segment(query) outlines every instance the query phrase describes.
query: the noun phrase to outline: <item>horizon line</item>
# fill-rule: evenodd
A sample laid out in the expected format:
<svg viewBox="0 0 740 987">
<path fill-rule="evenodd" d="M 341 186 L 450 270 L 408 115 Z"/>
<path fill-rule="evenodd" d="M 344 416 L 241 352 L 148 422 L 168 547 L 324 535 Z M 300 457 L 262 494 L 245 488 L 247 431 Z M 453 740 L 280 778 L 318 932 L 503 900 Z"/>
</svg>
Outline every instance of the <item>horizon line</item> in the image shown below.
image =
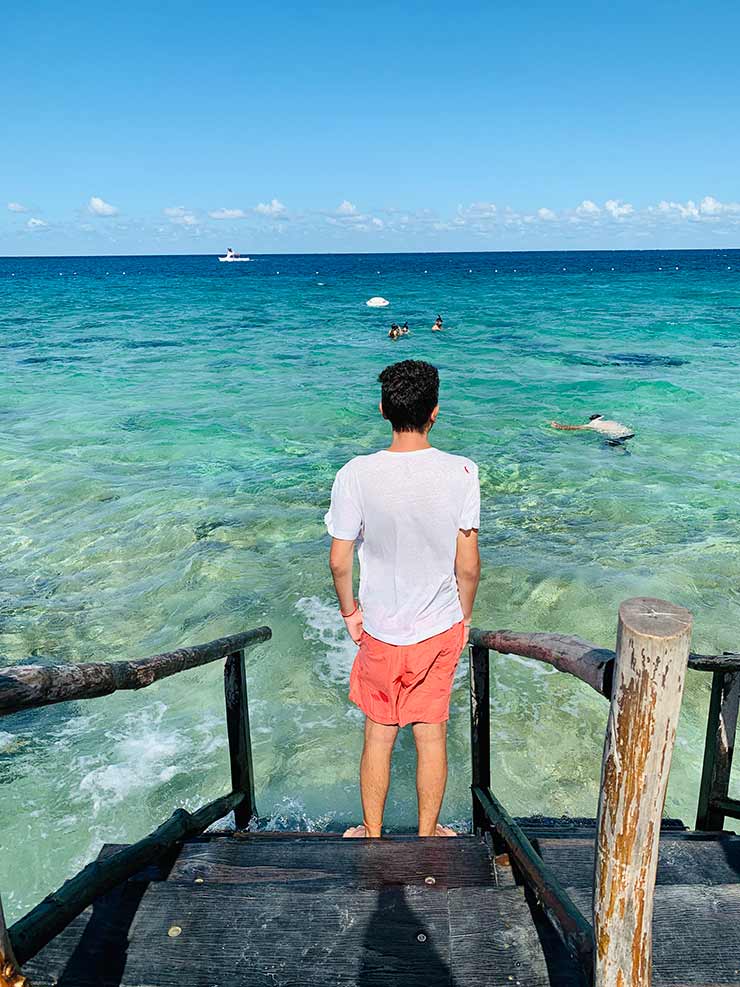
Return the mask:
<svg viewBox="0 0 740 987">
<path fill-rule="evenodd" d="M 381 251 L 308 251 L 298 252 L 286 251 L 274 253 L 264 252 L 249 254 L 250 257 L 359 256 L 438 255 L 452 254 L 469 255 L 533 254 L 616 253 L 723 253 L 740 251 L 740 245 L 736 247 L 721 247 L 609 248 L 558 248 L 494 250 L 403 250 Z M 75 259 L 163 257 L 215 257 L 220 255 L 209 251 L 204 253 L 159 253 L 63 254 L 9 255 L 0 254 L 0 260 Z"/>
</svg>

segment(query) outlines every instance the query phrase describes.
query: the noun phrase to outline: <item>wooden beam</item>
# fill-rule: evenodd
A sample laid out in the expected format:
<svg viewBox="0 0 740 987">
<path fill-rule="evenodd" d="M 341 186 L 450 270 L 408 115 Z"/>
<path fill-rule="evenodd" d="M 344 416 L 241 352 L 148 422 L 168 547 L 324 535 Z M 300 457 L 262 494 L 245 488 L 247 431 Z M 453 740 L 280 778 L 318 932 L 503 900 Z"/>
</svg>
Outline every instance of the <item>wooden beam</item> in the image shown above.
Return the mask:
<svg viewBox="0 0 740 987">
<path fill-rule="evenodd" d="M 736 819 L 740 819 L 740 799 L 736 799 L 727 797 L 729 798 L 718 798 L 713 804 L 717 809 L 721 810 L 724 815 Z"/>
<path fill-rule="evenodd" d="M 6 928 L 2 904 L 0 899 L 0 987 L 30 987 L 30 982 L 20 971 L 14 953 L 10 937 Z"/>
<path fill-rule="evenodd" d="M 490 790 L 490 695 L 489 691 L 490 671 L 489 665 L 490 653 L 487 648 L 472 646 L 470 650 L 470 704 L 471 728 L 472 789 Z M 473 827 L 475 832 L 481 832 L 485 825 L 485 814 L 479 800 L 474 795 L 472 809 Z"/>
<path fill-rule="evenodd" d="M 740 703 L 740 671 L 734 672 L 715 671 L 713 674 L 696 826 L 700 830 L 717 831 L 723 829 L 725 816 L 734 814 L 723 811 L 722 802 L 727 800 Z"/>
<path fill-rule="evenodd" d="M 176 673 L 221 659 L 230 654 L 271 639 L 271 628 L 261 627 L 246 632 L 199 645 L 132 661 L 77 663 L 47 666 L 33 665 L 16 665 L 0 669 L 0 715 L 14 713 L 18 711 L 73 700 L 94 698 L 122 690 L 137 690 Z"/>
<path fill-rule="evenodd" d="M 189 837 L 199 834 L 238 805 L 244 797 L 242 793 L 232 792 L 191 813 L 181 808 L 151 834 L 105 858 L 93 861 L 41 902 L 7 930 L 18 962 L 24 964 L 35 955 L 93 901 L 130 877 L 176 844 Z"/>
<path fill-rule="evenodd" d="M 594 987 L 650 987 L 652 958 L 651 927 L 661 819 L 688 661 L 692 616 L 686 609 L 653 598 L 635 598 L 620 605 L 613 688 L 603 756 L 597 828 L 597 850 L 593 906 L 596 947 Z"/>
<path fill-rule="evenodd" d="M 237 829 L 246 829 L 251 819 L 256 813 L 254 778 L 248 704 L 245 660 L 244 651 L 238 651 L 227 658 L 224 669 L 224 684 L 232 789 L 243 794 L 244 798 L 235 809 L 235 822 Z"/>
<path fill-rule="evenodd" d="M 594 946 L 593 932 L 590 924 L 574 903 L 555 875 L 534 848 L 522 829 L 490 791 L 475 787 L 473 791 L 474 796 L 479 802 L 491 827 L 506 844 L 509 854 L 551 921 L 555 922 L 568 946 L 580 960 L 585 976 L 589 978 L 593 966 Z"/>
</svg>

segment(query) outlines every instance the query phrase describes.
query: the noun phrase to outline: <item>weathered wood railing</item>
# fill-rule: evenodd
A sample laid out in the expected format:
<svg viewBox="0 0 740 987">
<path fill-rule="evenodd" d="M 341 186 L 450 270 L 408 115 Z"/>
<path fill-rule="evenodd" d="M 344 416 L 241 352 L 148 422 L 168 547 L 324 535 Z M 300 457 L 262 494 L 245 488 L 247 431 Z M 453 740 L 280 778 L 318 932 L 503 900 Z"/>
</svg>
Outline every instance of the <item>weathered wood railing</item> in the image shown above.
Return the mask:
<svg viewBox="0 0 740 987">
<path fill-rule="evenodd" d="M 493 831 L 506 846 L 510 856 L 571 949 L 578 955 L 586 977 L 600 987 L 650 984 L 652 906 L 660 827 L 686 667 L 714 673 L 697 828 L 721 828 L 725 815 L 740 818 L 740 801 L 728 798 L 729 778 L 740 699 L 740 653 L 709 656 L 689 653 L 691 616 L 686 610 L 656 599 L 630 599 L 620 607 L 616 652 L 571 636 L 472 630 L 471 634 L 471 718 L 473 814 L 475 829 Z M 490 710 L 489 651 L 535 658 L 580 678 L 611 701 L 602 764 L 602 777 L 598 813 L 592 926 L 581 913 L 516 823 L 490 792 Z"/>
<path fill-rule="evenodd" d="M 61 702 L 94 698 L 121 690 L 145 688 L 160 679 L 225 658 L 224 677 L 226 716 L 231 774 L 231 791 L 192 813 L 180 808 L 150 835 L 104 859 L 93 861 L 9 928 L 5 927 L 0 900 L 0 987 L 23 987 L 27 982 L 18 970 L 96 899 L 187 838 L 198 834 L 233 810 L 237 827 L 245 827 L 256 812 L 246 682 L 245 650 L 271 638 L 270 627 L 263 627 L 200 645 L 133 661 L 43 666 L 11 666 L 0 670 L 0 716 Z"/>
</svg>

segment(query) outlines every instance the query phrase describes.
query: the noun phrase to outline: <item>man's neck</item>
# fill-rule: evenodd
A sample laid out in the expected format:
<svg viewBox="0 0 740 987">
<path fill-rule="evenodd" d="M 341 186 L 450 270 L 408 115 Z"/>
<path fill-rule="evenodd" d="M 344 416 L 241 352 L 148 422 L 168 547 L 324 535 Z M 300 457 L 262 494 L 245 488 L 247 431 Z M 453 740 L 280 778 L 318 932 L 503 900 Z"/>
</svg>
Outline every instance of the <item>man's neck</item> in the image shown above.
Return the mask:
<svg viewBox="0 0 740 987">
<path fill-rule="evenodd" d="M 394 430 L 391 444 L 388 451 L 393 452 L 411 452 L 431 448 L 431 445 L 428 440 L 428 432 L 395 432 Z"/>
</svg>

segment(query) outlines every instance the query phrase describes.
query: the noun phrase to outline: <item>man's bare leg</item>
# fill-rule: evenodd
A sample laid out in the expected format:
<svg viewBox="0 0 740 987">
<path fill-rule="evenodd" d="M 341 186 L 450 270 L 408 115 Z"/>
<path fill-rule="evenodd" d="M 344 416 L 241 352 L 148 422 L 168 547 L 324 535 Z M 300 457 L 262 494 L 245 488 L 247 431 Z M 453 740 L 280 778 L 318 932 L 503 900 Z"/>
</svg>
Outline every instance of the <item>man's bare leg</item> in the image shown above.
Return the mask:
<svg viewBox="0 0 740 987">
<path fill-rule="evenodd" d="M 446 743 L 447 723 L 434 724 L 420 723 L 413 724 L 413 731 L 417 752 L 417 788 L 419 821 L 418 836 L 456 836 L 455 832 L 447 827 L 439 825 L 438 820 L 446 785 L 447 775 L 447 756 Z"/>
<path fill-rule="evenodd" d="M 378 724 L 366 716 L 364 744 L 360 765 L 360 783 L 363 812 L 363 825 L 349 828 L 344 834 L 345 837 L 380 837 L 385 804 L 390 782 L 391 757 L 398 730 L 398 725 Z"/>
</svg>

